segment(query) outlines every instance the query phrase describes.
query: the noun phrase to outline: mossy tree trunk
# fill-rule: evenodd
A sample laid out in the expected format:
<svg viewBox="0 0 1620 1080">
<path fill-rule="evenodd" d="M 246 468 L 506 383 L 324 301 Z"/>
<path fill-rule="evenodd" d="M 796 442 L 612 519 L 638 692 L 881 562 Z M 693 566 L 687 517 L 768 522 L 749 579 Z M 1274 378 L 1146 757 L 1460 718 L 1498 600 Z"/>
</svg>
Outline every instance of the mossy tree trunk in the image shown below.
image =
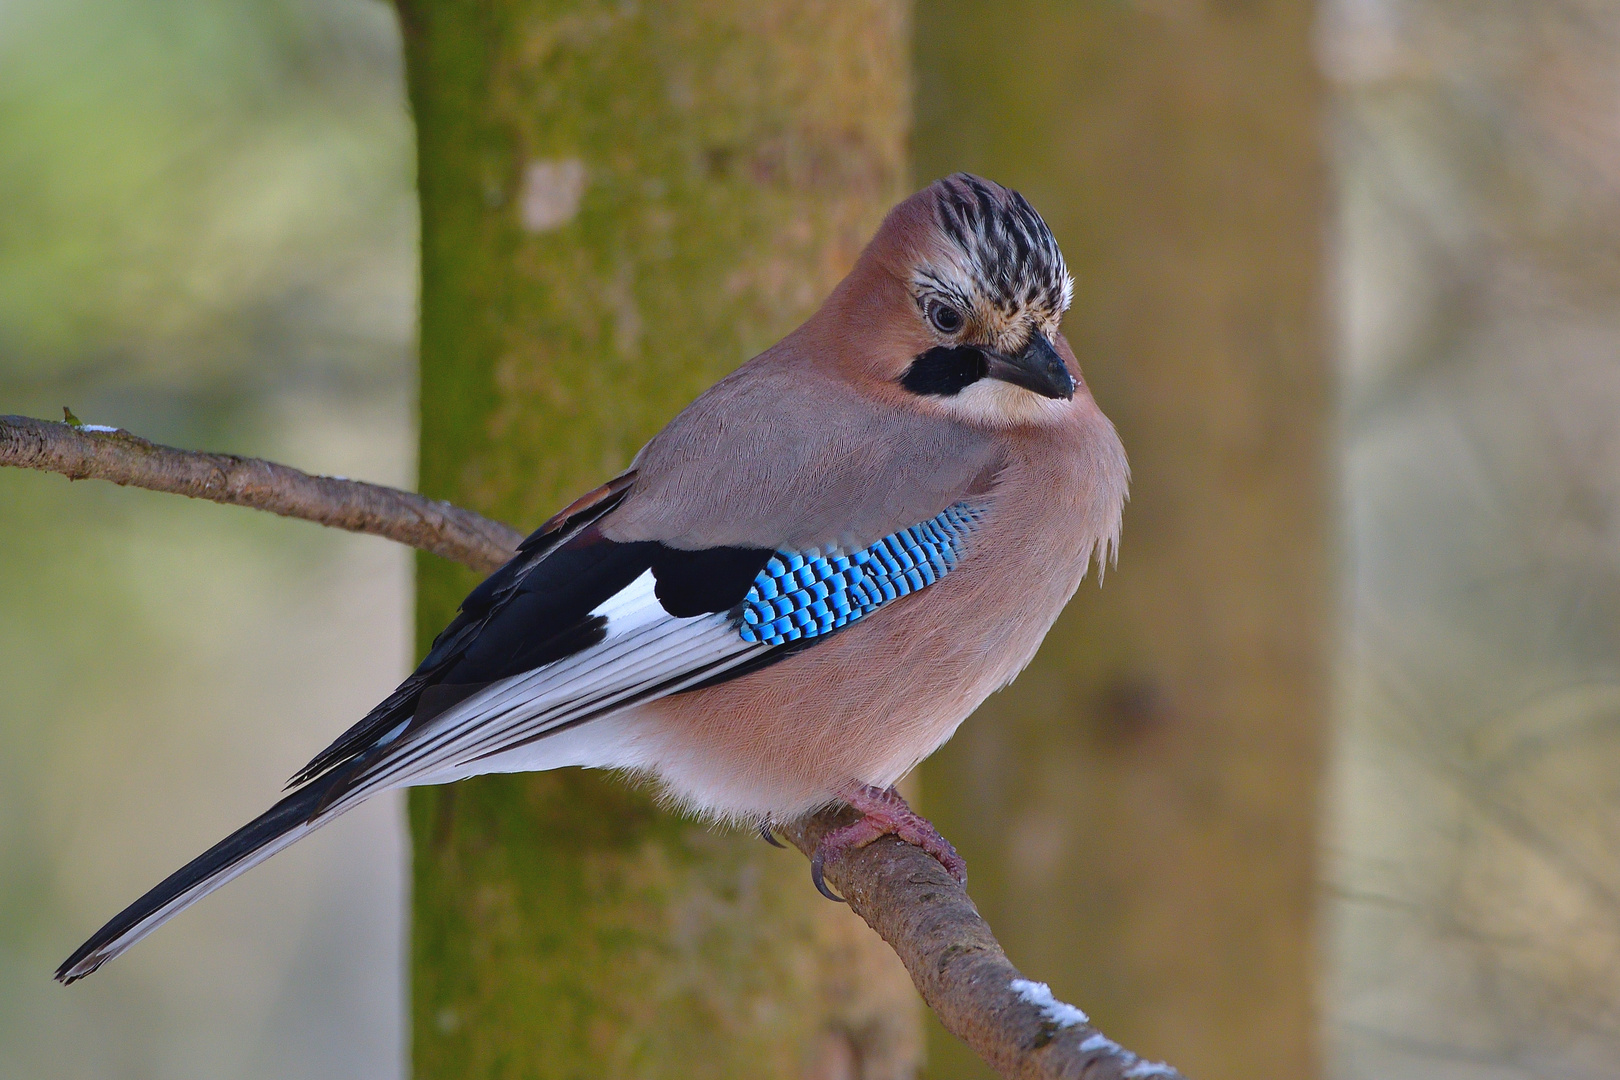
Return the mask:
<svg viewBox="0 0 1620 1080">
<path fill-rule="evenodd" d="M 1099 402 L 1120 427 L 1135 473 L 1118 570 L 1083 588 L 1028 673 L 985 706 L 924 770 L 924 808 L 968 857 L 974 895 L 1015 961 L 1088 1010 L 1109 1035 L 1200 1080 L 1310 1077 L 1316 1070 L 1314 911 L 1319 760 L 1327 705 L 1330 384 L 1323 310 L 1324 169 L 1311 41 L 1312 6 L 1302 0 L 1152 0 L 1134 4 L 1012 0 L 918 0 L 916 167 L 920 180 L 965 167 L 1022 189 L 1053 225 L 1077 280 L 1075 303 L 1065 326 Z M 930 1043 L 930 1078 L 981 1076 L 987 1073 L 942 1032 Z"/>
<path fill-rule="evenodd" d="M 802 321 L 847 268 L 905 182 L 909 39 L 905 4 L 674 0 L 640 4 L 503 0 L 401 0 L 410 95 L 417 125 L 422 222 L 421 489 L 522 527 L 534 525 L 576 495 L 621 470 L 641 443 L 716 378 Z M 869 931 L 809 889 L 804 860 L 743 835 L 719 835 L 655 808 L 651 797 L 597 774 L 566 773 L 481 780 L 414 793 L 413 1056 L 417 1077 L 898 1077 L 910 1074 L 921 1045 L 915 1001 L 903 971 Z M 426 557 L 419 563 L 419 637 L 424 645 L 474 581 L 466 571 Z"/>
</svg>

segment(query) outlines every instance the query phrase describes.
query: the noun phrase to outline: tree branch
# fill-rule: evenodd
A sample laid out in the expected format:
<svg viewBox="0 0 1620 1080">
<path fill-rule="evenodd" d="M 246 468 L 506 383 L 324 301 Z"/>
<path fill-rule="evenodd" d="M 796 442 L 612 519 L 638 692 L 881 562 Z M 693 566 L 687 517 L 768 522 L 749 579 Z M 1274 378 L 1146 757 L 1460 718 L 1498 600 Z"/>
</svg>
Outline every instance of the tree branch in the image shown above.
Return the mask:
<svg viewBox="0 0 1620 1080">
<path fill-rule="evenodd" d="M 1183 1080 L 1177 1070 L 1141 1059 L 1099 1033 L 1080 1010 L 1055 1000 L 1044 985 L 1022 979 L 966 893 L 929 854 L 889 836 L 835 860 L 826 869 L 826 879 L 846 897 L 853 908 L 899 955 L 923 998 L 945 1026 L 1009 1080 Z M 259 459 L 180 450 L 150 443 L 125 431 L 5 416 L 0 417 L 0 463 L 256 508 L 333 527 L 382 536 L 488 572 L 505 563 L 523 534 L 472 512 L 397 489 L 334 477 L 320 477 Z M 827 832 L 854 819 L 845 807 L 786 826 L 783 833 L 808 856 Z"/>
<path fill-rule="evenodd" d="M 1183 1080 L 1180 1073 L 1169 1066 L 1144 1060 L 1100 1033 L 1081 1010 L 1054 999 L 1046 985 L 1026 980 L 1012 964 L 966 892 L 930 854 L 893 837 L 885 837 L 829 863 L 825 879 L 846 898 L 854 911 L 897 952 L 923 999 L 944 1025 L 1007 1080 Z M 827 832 L 854 821 L 853 811 L 839 807 L 783 828 L 783 835 L 808 856 Z"/>
<path fill-rule="evenodd" d="M 258 509 L 345 530 L 381 536 L 488 573 L 508 561 L 523 536 L 516 530 L 445 502 L 385 486 L 333 477 L 315 476 L 290 467 L 255 458 L 181 450 L 152 443 L 123 430 L 46 421 L 20 416 L 0 416 L 0 464 L 60 473 L 74 480 L 88 478 Z"/>
</svg>

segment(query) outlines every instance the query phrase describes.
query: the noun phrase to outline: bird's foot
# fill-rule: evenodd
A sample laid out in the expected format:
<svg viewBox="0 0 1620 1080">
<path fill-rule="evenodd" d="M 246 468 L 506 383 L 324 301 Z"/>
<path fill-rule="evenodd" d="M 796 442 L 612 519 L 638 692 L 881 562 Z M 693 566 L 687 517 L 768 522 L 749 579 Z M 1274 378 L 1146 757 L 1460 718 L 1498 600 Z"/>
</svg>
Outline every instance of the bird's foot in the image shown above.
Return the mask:
<svg viewBox="0 0 1620 1080">
<path fill-rule="evenodd" d="M 913 810 L 893 787 L 882 789 L 867 784 L 847 789 L 841 797 L 862 816 L 858 821 L 830 832 L 821 840 L 811 860 L 812 883 L 826 898 L 839 902 L 845 901 L 830 890 L 824 881 L 824 871 L 827 864 L 849 851 L 863 847 L 884 835 L 893 835 L 933 856 L 958 883 L 966 884 L 965 862 L 955 849 L 932 824 Z"/>
</svg>

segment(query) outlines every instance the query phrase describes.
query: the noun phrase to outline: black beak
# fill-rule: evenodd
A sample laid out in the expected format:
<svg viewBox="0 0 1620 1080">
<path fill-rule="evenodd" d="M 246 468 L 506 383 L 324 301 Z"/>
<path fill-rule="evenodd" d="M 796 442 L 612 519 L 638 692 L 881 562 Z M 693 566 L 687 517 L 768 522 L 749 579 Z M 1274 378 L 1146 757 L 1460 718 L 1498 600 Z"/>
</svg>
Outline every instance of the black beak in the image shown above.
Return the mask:
<svg viewBox="0 0 1620 1080">
<path fill-rule="evenodd" d="M 1022 351 L 1014 358 L 987 350 L 983 350 L 988 362 L 987 376 L 1019 386 L 1046 397 L 1057 399 L 1073 399 L 1075 384 L 1062 359 L 1044 334 L 1035 333 Z"/>
</svg>

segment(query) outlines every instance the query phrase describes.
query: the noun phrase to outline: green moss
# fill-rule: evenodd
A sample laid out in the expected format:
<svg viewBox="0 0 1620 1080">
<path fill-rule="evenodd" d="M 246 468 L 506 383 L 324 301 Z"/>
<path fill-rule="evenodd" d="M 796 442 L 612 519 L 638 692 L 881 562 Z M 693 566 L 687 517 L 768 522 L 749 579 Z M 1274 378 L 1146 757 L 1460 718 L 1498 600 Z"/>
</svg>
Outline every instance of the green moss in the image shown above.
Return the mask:
<svg viewBox="0 0 1620 1080">
<path fill-rule="evenodd" d="M 904 4 L 666 3 L 428 2 L 402 2 L 411 97 L 418 130 L 422 225 L 421 488 L 526 528 L 624 467 L 640 444 L 713 380 L 800 322 L 842 274 L 904 183 L 907 30 Z M 414 793 L 413 1053 L 417 1077 L 751 1077 L 803 1075 L 848 1010 L 830 998 L 823 958 L 827 916 L 805 881 L 804 861 L 745 836 L 715 834 L 654 808 L 650 797 L 601 776 L 575 772 L 497 778 Z M 544 232 L 524 226 L 525 178 L 536 162 L 584 169 L 578 206 Z M 424 646 L 475 579 L 463 570 L 423 556 L 419 564 L 419 636 Z"/>
</svg>

